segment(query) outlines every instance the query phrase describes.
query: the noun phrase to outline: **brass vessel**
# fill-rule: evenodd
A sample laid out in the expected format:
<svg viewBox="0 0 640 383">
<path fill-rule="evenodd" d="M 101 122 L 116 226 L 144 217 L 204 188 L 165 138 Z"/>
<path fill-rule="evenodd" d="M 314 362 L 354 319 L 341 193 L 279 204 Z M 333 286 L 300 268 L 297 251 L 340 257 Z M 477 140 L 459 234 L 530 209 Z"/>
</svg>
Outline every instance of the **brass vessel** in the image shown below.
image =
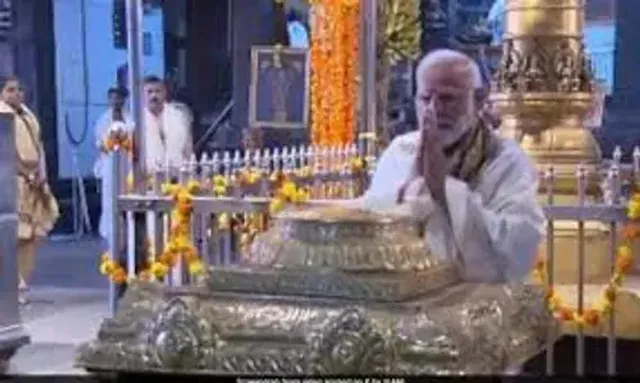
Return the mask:
<svg viewBox="0 0 640 383">
<path fill-rule="evenodd" d="M 246 374 L 458 374 L 501 373 L 537 354 L 545 345 L 553 320 L 546 308 L 543 293 L 539 288 L 523 284 L 493 285 L 462 283 L 453 265 L 432 256 L 419 236 L 406 227 L 413 224 L 402 216 L 370 213 L 358 210 L 323 206 L 283 213 L 273 227 L 256 238 L 247 262 L 243 266 L 211 269 L 208 276 L 197 285 L 181 288 L 170 288 L 157 283 L 139 283 L 131 286 L 114 318 L 105 320 L 96 340 L 81 346 L 76 365 L 92 370 L 125 371 L 175 371 Z"/>
<path fill-rule="evenodd" d="M 598 171 L 602 160 L 600 149 L 590 130 L 584 128 L 583 122 L 594 99 L 594 85 L 590 61 L 583 42 L 585 0 L 507 0 L 501 62 L 497 73 L 491 100 L 502 117 L 501 133 L 518 141 L 543 174 L 551 165 L 554 170 L 554 203 L 576 205 L 579 201 L 576 170 L 579 165 L 586 171 L 586 199 L 597 198 L 599 191 Z M 554 237 L 555 244 L 554 271 L 555 283 L 576 283 L 578 279 L 578 232 L 576 223 L 556 221 Z M 603 282 L 608 278 L 610 266 L 608 255 L 609 232 L 606 226 L 598 222 L 587 222 L 585 226 L 586 256 L 584 279 L 593 283 Z M 547 248 L 542 244 L 540 252 L 545 253 Z"/>
</svg>

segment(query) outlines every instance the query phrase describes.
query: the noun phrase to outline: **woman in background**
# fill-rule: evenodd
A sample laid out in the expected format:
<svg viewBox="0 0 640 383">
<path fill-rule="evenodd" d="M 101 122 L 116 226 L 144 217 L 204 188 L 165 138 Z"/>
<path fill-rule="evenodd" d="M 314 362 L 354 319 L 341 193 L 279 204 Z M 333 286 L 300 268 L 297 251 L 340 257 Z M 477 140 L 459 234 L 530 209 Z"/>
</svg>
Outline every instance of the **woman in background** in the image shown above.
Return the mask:
<svg viewBox="0 0 640 383">
<path fill-rule="evenodd" d="M 0 80 L 0 113 L 10 114 L 14 116 L 16 155 L 16 162 L 18 229 L 18 258 L 19 288 L 19 302 L 23 304 L 27 303 L 26 293 L 35 265 L 36 248 L 39 241 L 45 238 L 54 225 L 59 215 L 57 202 L 48 185 L 44 151 L 41 138 L 40 126 L 36 117 L 24 104 L 24 93 L 18 77 L 8 76 Z"/>
</svg>

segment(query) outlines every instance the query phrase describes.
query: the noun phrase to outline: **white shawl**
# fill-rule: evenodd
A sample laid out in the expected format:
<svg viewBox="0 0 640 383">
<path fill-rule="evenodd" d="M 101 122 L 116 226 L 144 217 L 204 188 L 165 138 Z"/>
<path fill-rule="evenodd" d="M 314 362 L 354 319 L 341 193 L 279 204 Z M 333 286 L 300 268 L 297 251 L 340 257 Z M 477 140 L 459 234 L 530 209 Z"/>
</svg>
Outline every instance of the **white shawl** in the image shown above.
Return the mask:
<svg viewBox="0 0 640 383">
<path fill-rule="evenodd" d="M 426 240 L 429 247 L 438 256 L 460 261 L 464 267 L 464 273 L 467 280 L 488 282 L 502 280 L 517 280 L 524 279 L 532 267 L 543 232 L 544 216 L 537 199 L 537 173 L 531 161 L 514 141 L 501 139 L 501 151 L 485 168 L 474 191 L 467 184 L 449 176 L 446 181 L 446 206 L 441 206 L 433 202 L 421 178 L 408 187 L 405 204 L 401 205 L 396 204 L 399 189 L 406 181 L 412 168 L 419 142 L 419 132 L 412 132 L 396 138 L 382 155 L 379 161 L 369 189 L 364 196 L 354 201 L 345 201 L 348 205 L 365 207 L 374 210 L 386 210 L 391 209 L 411 214 L 415 219 L 426 222 Z"/>
</svg>

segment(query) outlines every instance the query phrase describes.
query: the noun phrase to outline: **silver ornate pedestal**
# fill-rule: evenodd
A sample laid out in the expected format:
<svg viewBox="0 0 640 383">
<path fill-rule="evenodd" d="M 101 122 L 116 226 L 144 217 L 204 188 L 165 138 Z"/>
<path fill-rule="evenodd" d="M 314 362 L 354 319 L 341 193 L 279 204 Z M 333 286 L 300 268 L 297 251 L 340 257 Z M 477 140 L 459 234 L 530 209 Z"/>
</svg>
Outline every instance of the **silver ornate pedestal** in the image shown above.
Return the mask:
<svg viewBox="0 0 640 383">
<path fill-rule="evenodd" d="M 360 212 L 321 208 L 284 214 L 278 218 L 273 228 L 256 239 L 247 265 L 230 268 L 212 269 L 206 280 L 193 287 L 169 288 L 153 283 L 141 283 L 131 286 L 115 318 L 104 321 L 96 340 L 79 348 L 77 365 L 91 370 L 128 371 L 172 371 L 251 374 L 456 374 L 501 373 L 538 353 L 545 343 L 550 326 L 554 324 L 544 304 L 542 292 L 537 288 L 520 284 L 506 285 L 479 285 L 459 282 L 454 266 L 431 257 L 418 236 L 412 236 L 411 223 L 401 218 Z"/>
</svg>

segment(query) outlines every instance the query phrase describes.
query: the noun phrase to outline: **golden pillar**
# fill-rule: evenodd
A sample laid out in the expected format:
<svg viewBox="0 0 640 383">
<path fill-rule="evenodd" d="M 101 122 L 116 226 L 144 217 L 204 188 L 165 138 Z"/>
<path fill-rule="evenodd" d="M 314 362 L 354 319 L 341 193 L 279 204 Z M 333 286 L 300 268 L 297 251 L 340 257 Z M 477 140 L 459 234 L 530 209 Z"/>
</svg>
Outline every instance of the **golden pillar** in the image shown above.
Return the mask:
<svg viewBox="0 0 640 383">
<path fill-rule="evenodd" d="M 552 165 L 555 173 L 554 203 L 576 205 L 579 201 L 576 168 L 581 164 L 588 173 L 586 199 L 593 200 L 599 193 L 598 169 L 601 163 L 600 149 L 590 131 L 582 125 L 594 96 L 594 85 L 589 61 L 583 43 L 585 0 L 506 0 L 506 20 L 501 61 L 491 99 L 502 118 L 501 134 L 516 139 L 543 173 Z M 586 222 L 584 231 L 585 249 L 584 288 L 585 306 L 590 306 L 598 301 L 610 275 L 610 230 L 602 222 Z M 556 289 L 568 304 L 577 305 L 578 255 L 579 234 L 577 223 L 572 221 L 555 221 L 554 226 L 554 281 Z M 624 338 L 640 339 L 640 279 L 631 276 L 618 297 L 615 308 L 615 327 L 617 335 Z M 605 322 L 597 326 L 585 329 L 585 333 L 594 336 L 606 336 L 609 331 L 609 324 Z M 540 197 L 547 203 L 546 191 L 543 186 Z M 568 324 L 565 330 L 571 332 L 576 328 Z M 546 244 L 542 243 L 541 252 L 546 252 Z"/>
<path fill-rule="evenodd" d="M 502 117 L 501 133 L 517 140 L 543 173 L 552 165 L 554 171 L 554 203 L 577 205 L 579 192 L 576 171 L 578 165 L 582 165 L 587 173 L 587 198 L 594 198 L 599 192 L 598 169 L 601 163 L 600 148 L 589 130 L 584 128 L 583 122 L 594 98 L 594 86 L 590 61 L 585 51 L 583 36 L 585 0 L 507 0 L 501 63 L 497 74 L 495 88 L 491 98 Z M 578 236 L 577 223 L 556 221 L 554 225 L 555 250 L 554 263 L 555 283 L 575 283 L 578 278 Z M 598 222 L 586 222 L 584 235 L 587 249 L 584 278 L 586 282 L 600 282 L 608 279 L 610 267 L 608 227 Z"/>
</svg>

